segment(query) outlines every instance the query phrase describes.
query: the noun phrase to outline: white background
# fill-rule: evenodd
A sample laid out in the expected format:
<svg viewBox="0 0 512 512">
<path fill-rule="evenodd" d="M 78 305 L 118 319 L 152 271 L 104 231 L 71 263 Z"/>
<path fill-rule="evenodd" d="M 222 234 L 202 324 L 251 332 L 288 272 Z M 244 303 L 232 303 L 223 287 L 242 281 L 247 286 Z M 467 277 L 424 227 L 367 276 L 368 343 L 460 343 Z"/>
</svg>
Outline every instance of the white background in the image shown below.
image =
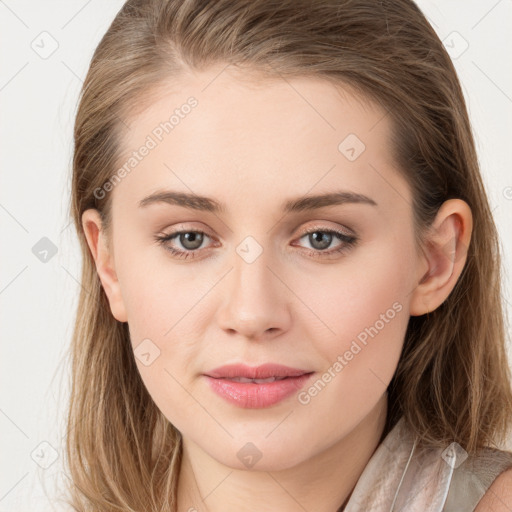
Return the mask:
<svg viewBox="0 0 512 512">
<path fill-rule="evenodd" d="M 64 358 L 71 336 L 80 283 L 80 256 L 77 240 L 68 216 L 71 168 L 73 123 L 79 91 L 94 49 L 122 4 L 123 0 L 76 0 L 46 1 L 0 0 L 0 50 L 1 152 L 0 218 L 2 233 L 2 258 L 0 268 L 0 320 L 2 351 L 0 362 L 0 451 L 1 457 L 0 512 L 40 511 L 53 509 L 42 488 L 43 481 L 51 497 L 54 477 L 62 478 L 63 439 L 68 376 Z M 512 174 L 511 170 L 512 82 L 510 51 L 512 47 L 512 0 L 422 0 L 418 2 L 442 40 L 446 40 L 460 54 L 466 41 L 469 46 L 462 54 L 453 56 L 468 104 L 476 138 L 482 169 L 493 211 L 502 239 L 504 258 L 505 306 L 511 317 L 512 219 Z M 32 253 L 32 247 L 43 237 L 49 238 L 57 247 L 58 253 L 45 264 Z M 59 48 L 45 60 L 32 48 L 45 37 L 45 48 L 51 48 L 50 35 L 39 35 L 46 30 L 57 43 Z M 37 453 L 51 456 L 54 449 L 58 460 L 45 470 L 36 464 Z"/>
</svg>

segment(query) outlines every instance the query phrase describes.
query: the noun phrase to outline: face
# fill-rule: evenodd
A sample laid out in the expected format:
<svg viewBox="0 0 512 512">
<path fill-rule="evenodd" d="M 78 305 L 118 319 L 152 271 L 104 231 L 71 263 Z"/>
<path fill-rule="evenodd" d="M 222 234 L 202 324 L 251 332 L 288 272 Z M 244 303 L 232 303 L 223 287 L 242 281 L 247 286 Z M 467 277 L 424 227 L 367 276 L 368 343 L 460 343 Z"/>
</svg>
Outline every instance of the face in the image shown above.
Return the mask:
<svg viewBox="0 0 512 512">
<path fill-rule="evenodd" d="M 140 375 L 157 406 L 185 437 L 218 461 L 234 468 L 244 468 L 240 449 L 262 453 L 259 469 L 279 470 L 311 458 L 346 437 L 381 400 L 397 366 L 410 313 L 411 293 L 419 280 L 418 257 L 414 241 L 411 193 L 391 157 L 389 118 L 382 109 L 357 96 L 346 87 L 336 86 L 320 79 L 304 78 L 258 82 L 241 79 L 228 70 L 212 69 L 182 78 L 142 113 L 133 118 L 123 141 L 125 170 L 119 182 L 111 186 L 113 226 L 112 264 L 116 280 L 109 292 L 113 313 L 119 321 L 127 321 Z M 269 363 L 300 370 L 306 377 L 288 377 L 274 383 L 238 382 L 205 376 L 223 365 L 237 364 L 255 367 Z M 195 199 L 187 208 L 168 195 L 166 200 L 149 199 L 152 195 L 167 192 L 205 196 L 212 201 Z M 328 194 L 331 198 L 315 201 L 306 198 Z"/>
</svg>

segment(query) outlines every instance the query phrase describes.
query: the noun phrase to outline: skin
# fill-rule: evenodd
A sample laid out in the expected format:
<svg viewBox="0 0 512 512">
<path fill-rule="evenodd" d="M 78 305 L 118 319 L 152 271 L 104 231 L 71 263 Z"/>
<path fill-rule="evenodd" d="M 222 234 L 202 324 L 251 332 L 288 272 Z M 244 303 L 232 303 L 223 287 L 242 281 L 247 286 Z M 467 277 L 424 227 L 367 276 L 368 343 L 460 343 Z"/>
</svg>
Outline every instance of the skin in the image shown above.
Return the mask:
<svg viewBox="0 0 512 512">
<path fill-rule="evenodd" d="M 475 509 L 475 512 L 510 512 L 512 509 L 512 469 L 506 470 L 498 476 L 482 498 Z"/>
<path fill-rule="evenodd" d="M 140 374 L 155 403 L 183 435 L 184 455 L 178 491 L 179 510 L 223 512 L 250 510 L 293 512 L 300 510 L 334 511 L 346 501 L 381 439 L 388 405 L 386 389 L 396 369 L 410 315 L 422 315 L 437 308 L 450 294 L 463 268 L 471 236 L 472 218 L 468 204 L 455 198 L 443 204 L 430 231 L 428 249 L 422 253 L 415 245 L 410 190 L 391 157 L 389 119 L 381 108 L 348 89 L 316 78 L 258 81 L 223 66 L 185 75 L 175 87 L 170 86 L 143 112 L 133 117 L 122 144 L 127 153 L 140 147 L 155 127 L 192 95 L 199 105 L 112 190 L 113 236 L 109 247 L 96 209 L 83 213 L 83 227 L 114 317 L 129 324 L 133 349 L 148 338 L 161 352 L 148 367 L 136 358 Z M 254 366 L 271 361 L 315 372 L 313 383 L 347 350 L 357 335 L 377 322 L 397 302 L 402 308 L 308 404 L 301 404 L 295 395 L 267 409 L 239 409 L 212 392 L 201 374 L 224 364 L 242 362 Z M 340 189 L 364 194 L 375 200 L 377 206 L 358 203 L 325 207 L 312 211 L 283 215 L 279 207 L 284 200 Z M 163 203 L 138 208 L 138 201 L 161 188 L 210 196 L 226 204 L 226 212 L 216 214 Z M 206 233 L 195 258 L 176 259 L 153 237 L 182 229 Z M 325 250 L 304 232 L 313 225 L 317 230 L 338 229 L 355 233 L 359 241 L 341 254 L 324 255 L 344 244 L 334 236 Z M 337 146 L 352 132 L 367 148 L 352 162 L 339 151 Z M 247 236 L 253 237 L 264 251 L 249 264 L 235 250 Z M 252 442 L 263 456 L 250 470 L 236 454 L 247 442 Z M 186 252 L 183 239 L 176 238 L 167 244 Z M 455 252 L 455 258 L 447 257 L 447 248 Z"/>
</svg>

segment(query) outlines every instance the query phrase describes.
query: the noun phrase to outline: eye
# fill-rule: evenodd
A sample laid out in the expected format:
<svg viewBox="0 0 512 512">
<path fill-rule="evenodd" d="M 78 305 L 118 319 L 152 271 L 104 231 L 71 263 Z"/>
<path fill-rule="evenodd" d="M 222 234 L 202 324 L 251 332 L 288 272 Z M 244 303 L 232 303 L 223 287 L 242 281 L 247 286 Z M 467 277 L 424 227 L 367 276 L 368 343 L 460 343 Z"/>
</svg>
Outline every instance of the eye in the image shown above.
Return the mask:
<svg viewBox="0 0 512 512">
<path fill-rule="evenodd" d="M 328 229 L 323 229 L 320 227 L 313 227 L 306 231 L 298 240 L 307 237 L 313 247 L 306 252 L 313 257 L 325 257 L 335 254 L 339 254 L 348 250 L 357 243 L 358 238 L 338 230 Z M 211 238 L 204 231 L 182 230 L 165 235 L 159 235 L 155 236 L 155 241 L 162 246 L 174 256 L 180 259 L 195 258 L 203 243 L 205 238 Z M 325 249 L 329 247 L 335 239 L 340 240 L 341 244 L 337 248 L 326 251 Z M 183 249 L 174 247 L 169 242 L 176 239 L 175 243 L 179 243 Z"/>
<path fill-rule="evenodd" d="M 313 247 L 314 250 L 308 252 L 312 257 L 324 257 L 339 254 L 349 250 L 353 246 L 357 243 L 358 239 L 356 236 L 348 234 L 338 230 L 328 229 L 324 229 L 321 227 L 314 227 L 308 229 L 299 239 L 299 240 L 306 237 Z M 338 239 L 341 243 L 338 247 L 329 251 L 325 251 L 326 248 L 330 246 L 333 240 Z"/>
<path fill-rule="evenodd" d="M 177 231 L 167 235 L 155 237 L 156 241 L 160 244 L 173 255 L 179 258 L 185 259 L 191 257 L 195 257 L 195 252 L 197 252 L 204 241 L 204 237 L 210 238 L 205 232 L 189 230 L 187 231 Z M 184 249 L 177 249 L 168 243 L 176 238 Z"/>
</svg>

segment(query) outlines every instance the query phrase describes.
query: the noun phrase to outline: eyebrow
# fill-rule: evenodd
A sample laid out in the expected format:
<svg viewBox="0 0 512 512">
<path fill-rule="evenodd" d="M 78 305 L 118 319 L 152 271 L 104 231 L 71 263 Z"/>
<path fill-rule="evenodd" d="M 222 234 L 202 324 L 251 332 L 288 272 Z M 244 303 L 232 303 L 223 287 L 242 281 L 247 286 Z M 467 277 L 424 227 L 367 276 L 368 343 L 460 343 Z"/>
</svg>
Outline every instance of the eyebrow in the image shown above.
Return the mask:
<svg viewBox="0 0 512 512">
<path fill-rule="evenodd" d="M 305 196 L 287 200 L 282 204 L 282 212 L 289 213 L 308 211 L 330 206 L 339 205 L 350 203 L 366 204 L 376 206 L 378 205 L 374 200 L 362 194 L 342 190 L 318 195 Z M 195 210 L 217 213 L 221 213 L 226 212 L 226 205 L 212 198 L 189 193 L 162 190 L 154 193 L 146 197 L 139 202 L 139 207 L 143 208 L 156 203 L 165 203 Z"/>
</svg>

